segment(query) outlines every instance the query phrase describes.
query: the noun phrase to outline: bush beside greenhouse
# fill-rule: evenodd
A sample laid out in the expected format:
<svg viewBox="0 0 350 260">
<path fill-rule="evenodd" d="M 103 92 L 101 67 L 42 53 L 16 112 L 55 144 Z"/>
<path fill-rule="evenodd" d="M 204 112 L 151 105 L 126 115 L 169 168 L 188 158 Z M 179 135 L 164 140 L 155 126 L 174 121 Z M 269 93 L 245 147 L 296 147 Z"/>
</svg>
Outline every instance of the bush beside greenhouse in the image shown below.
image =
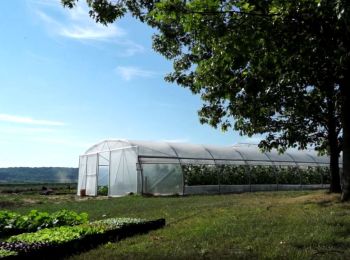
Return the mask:
<svg viewBox="0 0 350 260">
<path fill-rule="evenodd" d="M 94 196 L 98 195 L 121 196 L 128 194 L 175 195 L 218 193 L 227 193 L 257 191 L 309 189 L 328 188 L 330 183 L 329 158 L 325 156 L 319 156 L 313 151 L 289 151 L 283 154 L 279 154 L 273 151 L 269 152 L 261 152 L 256 145 L 245 144 L 232 146 L 221 146 L 158 142 L 115 140 L 106 140 L 93 146 L 80 156 L 79 169 L 78 195 Z"/>
</svg>

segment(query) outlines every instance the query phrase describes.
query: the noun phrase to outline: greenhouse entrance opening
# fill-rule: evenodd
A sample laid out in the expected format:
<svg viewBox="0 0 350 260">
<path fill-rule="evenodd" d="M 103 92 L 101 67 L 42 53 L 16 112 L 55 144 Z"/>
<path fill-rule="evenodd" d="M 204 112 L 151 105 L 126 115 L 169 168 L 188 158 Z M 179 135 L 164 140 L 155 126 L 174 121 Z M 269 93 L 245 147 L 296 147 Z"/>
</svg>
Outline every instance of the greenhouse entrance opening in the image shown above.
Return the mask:
<svg viewBox="0 0 350 260">
<path fill-rule="evenodd" d="M 98 159 L 97 184 L 97 195 L 106 196 L 108 195 L 109 177 L 109 154 L 105 152 L 103 153 L 99 153 Z"/>
<path fill-rule="evenodd" d="M 280 155 L 276 152 L 261 152 L 256 145 L 246 145 L 222 146 L 187 144 L 178 143 L 116 140 L 107 140 L 93 146 L 80 156 L 79 168 L 78 195 L 85 194 L 89 196 L 103 195 L 114 196 L 121 196 L 129 194 L 174 195 L 231 193 L 257 191 L 291 190 L 312 189 L 325 189 L 329 187 L 330 179 L 329 156 L 318 156 L 315 151 L 300 151 L 292 150 Z M 342 162 L 338 165 L 342 170 Z"/>
</svg>

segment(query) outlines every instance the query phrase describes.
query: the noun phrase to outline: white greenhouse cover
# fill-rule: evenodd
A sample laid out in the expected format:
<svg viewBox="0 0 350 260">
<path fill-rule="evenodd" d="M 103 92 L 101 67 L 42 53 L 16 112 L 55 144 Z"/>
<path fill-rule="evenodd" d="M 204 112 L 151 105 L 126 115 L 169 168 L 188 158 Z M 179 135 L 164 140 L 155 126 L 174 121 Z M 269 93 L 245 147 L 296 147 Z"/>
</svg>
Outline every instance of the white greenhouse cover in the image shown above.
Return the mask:
<svg viewBox="0 0 350 260">
<path fill-rule="evenodd" d="M 182 194 L 186 193 L 184 178 L 181 165 L 247 165 L 254 166 L 258 165 L 275 166 L 295 166 L 299 167 L 318 166 L 329 167 L 329 156 L 319 156 L 313 151 L 304 151 L 290 150 L 281 155 L 275 151 L 267 152 L 261 152 L 257 145 L 244 144 L 228 146 L 205 145 L 182 143 L 124 140 L 105 140 L 89 148 L 79 159 L 79 170 L 78 193 L 85 189 L 86 195 L 96 196 L 100 186 L 108 186 L 108 195 L 117 196 L 132 193 L 173 194 Z M 229 190 L 233 187 L 223 185 L 222 190 Z M 340 167 L 342 167 L 342 158 L 340 158 Z M 208 189 L 217 189 L 217 187 L 208 187 Z"/>
</svg>

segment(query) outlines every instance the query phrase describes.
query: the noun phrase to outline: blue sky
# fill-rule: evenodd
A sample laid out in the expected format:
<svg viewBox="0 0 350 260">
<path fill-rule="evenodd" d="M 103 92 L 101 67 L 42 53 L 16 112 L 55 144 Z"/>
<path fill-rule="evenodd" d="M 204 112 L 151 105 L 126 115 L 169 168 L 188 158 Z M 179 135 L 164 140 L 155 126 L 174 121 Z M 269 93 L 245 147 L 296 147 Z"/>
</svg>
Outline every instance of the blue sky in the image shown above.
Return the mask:
<svg viewBox="0 0 350 260">
<path fill-rule="evenodd" d="M 200 98 L 191 94 L 189 90 L 164 81 L 163 76 L 172 70 L 171 62 L 152 50 L 151 43 L 152 29 L 130 17 L 126 17 L 114 24 L 107 27 L 97 24 L 89 18 L 87 9 L 83 1 L 73 10 L 64 9 L 57 0 L 13 0 L 1 2 L 0 33 L 0 90 L 0 167 L 27 166 L 57 166 L 76 167 L 78 163 L 78 156 L 95 143 L 108 138 L 118 139 L 161 140 L 228 145 L 241 142 L 257 143 L 258 138 L 241 137 L 232 131 L 225 133 L 199 123 L 197 112 L 201 105 Z"/>
</svg>

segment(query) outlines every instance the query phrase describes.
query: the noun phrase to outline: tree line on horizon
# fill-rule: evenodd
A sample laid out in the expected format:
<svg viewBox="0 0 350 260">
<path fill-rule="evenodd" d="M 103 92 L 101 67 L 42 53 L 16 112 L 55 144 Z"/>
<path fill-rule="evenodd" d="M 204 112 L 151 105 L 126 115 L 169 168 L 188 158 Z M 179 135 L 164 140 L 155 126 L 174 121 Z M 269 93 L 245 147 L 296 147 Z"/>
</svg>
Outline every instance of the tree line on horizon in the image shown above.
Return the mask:
<svg viewBox="0 0 350 260">
<path fill-rule="evenodd" d="M 78 168 L 58 167 L 11 167 L 7 168 L 0 168 L 0 184 L 13 183 L 77 183 L 78 179 Z"/>
</svg>

